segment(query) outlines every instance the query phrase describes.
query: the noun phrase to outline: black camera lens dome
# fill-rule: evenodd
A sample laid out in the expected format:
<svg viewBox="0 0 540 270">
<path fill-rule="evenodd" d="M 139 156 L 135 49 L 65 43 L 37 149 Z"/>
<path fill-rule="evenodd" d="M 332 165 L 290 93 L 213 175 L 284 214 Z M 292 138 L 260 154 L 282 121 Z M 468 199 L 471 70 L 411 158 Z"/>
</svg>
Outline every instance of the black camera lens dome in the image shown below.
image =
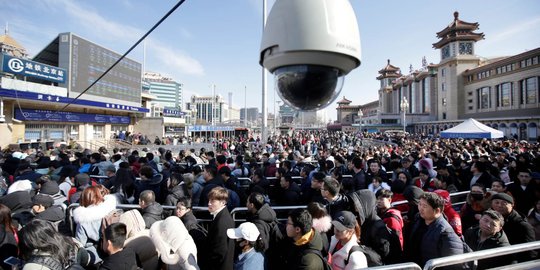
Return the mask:
<svg viewBox="0 0 540 270">
<path fill-rule="evenodd" d="M 333 67 L 313 65 L 297 65 L 293 66 L 287 66 L 278 68 L 274 72 L 278 94 L 284 102 L 295 109 L 305 111 L 318 110 L 324 108 L 333 102 L 337 97 L 341 91 L 344 80 L 344 76 L 340 70 Z"/>
</svg>

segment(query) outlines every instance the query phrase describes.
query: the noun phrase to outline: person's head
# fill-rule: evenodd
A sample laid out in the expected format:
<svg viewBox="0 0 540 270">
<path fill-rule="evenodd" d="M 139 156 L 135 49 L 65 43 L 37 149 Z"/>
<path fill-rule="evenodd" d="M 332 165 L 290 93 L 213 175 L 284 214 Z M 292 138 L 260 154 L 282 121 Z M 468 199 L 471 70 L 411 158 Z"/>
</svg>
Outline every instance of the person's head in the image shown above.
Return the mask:
<svg viewBox="0 0 540 270">
<path fill-rule="evenodd" d="M 393 192 L 389 190 L 383 189 L 379 189 L 376 194 L 377 202 L 377 209 L 382 212 L 386 211 L 386 210 L 391 208 L 391 204 L 392 200 Z"/>
<path fill-rule="evenodd" d="M 350 240 L 353 235 L 357 234 L 357 237 L 359 237 L 360 229 L 357 221 L 355 216 L 352 212 L 348 211 L 342 211 L 337 213 L 336 214 L 336 218 L 331 222 L 334 228 L 334 232 L 336 239 L 342 243 L 346 243 Z"/>
<path fill-rule="evenodd" d="M 340 189 L 340 183 L 336 180 L 332 178 L 328 177 L 324 180 L 323 186 L 321 189 L 321 193 L 323 197 L 327 199 L 331 199 L 335 197 L 339 193 Z"/>
<path fill-rule="evenodd" d="M 482 234 L 491 236 L 501 231 L 504 225 L 504 217 L 498 212 L 494 210 L 486 210 L 482 215 L 482 216 L 479 221 L 479 227 Z"/>
<path fill-rule="evenodd" d="M 505 192 L 505 182 L 499 179 L 495 179 L 492 181 L 491 190 L 496 192 L 498 193 Z"/>
<path fill-rule="evenodd" d="M 280 180 L 280 186 L 284 189 L 288 189 L 293 181 L 292 176 L 287 174 L 287 175 L 282 176 Z"/>
<path fill-rule="evenodd" d="M 420 201 L 418 207 L 419 212 L 421 217 L 425 220 L 426 224 L 429 224 L 442 215 L 444 207 L 444 199 L 435 193 L 430 192 L 426 192 L 420 197 Z"/>
<path fill-rule="evenodd" d="M 149 180 L 153 178 L 153 172 L 154 174 L 152 167 L 145 165 L 144 167 L 143 165 L 139 171 L 141 178 L 141 179 L 145 180 Z"/>
<path fill-rule="evenodd" d="M 96 152 L 91 154 L 89 159 L 91 164 L 95 163 L 99 163 L 101 160 L 101 154 Z"/>
<path fill-rule="evenodd" d="M 141 192 L 139 196 L 139 204 L 143 209 L 147 207 L 156 201 L 155 193 L 151 190 L 145 190 Z"/>
<path fill-rule="evenodd" d="M 184 178 L 182 174 L 178 173 L 172 173 L 168 180 L 168 188 L 171 189 L 177 186 L 184 181 Z"/>
<path fill-rule="evenodd" d="M 246 205 L 248 209 L 248 212 L 255 214 L 265 203 L 265 198 L 263 194 L 257 192 L 253 192 L 248 196 Z"/>
<path fill-rule="evenodd" d="M 64 265 L 69 263 L 71 256 L 76 250 L 75 244 L 73 242 L 70 237 L 66 237 L 59 233 L 53 223 L 40 219 L 33 219 L 24 226 L 20 233 L 19 247 L 21 255 L 24 259 L 28 259 L 37 253 L 43 253 L 50 254 L 50 256 L 59 261 Z"/>
<path fill-rule="evenodd" d="M 381 184 L 382 180 L 380 177 L 376 176 L 374 177 L 373 177 L 372 181 L 371 185 L 372 184 L 374 188 L 378 188 Z"/>
<path fill-rule="evenodd" d="M 482 201 L 487 191 L 483 184 L 479 183 L 476 183 L 471 186 L 470 197 L 475 201 Z"/>
<path fill-rule="evenodd" d="M 487 166 L 486 163 L 480 161 L 475 161 L 471 167 L 471 172 L 473 172 L 473 174 L 476 174 L 485 172 L 487 170 Z"/>
<path fill-rule="evenodd" d="M 219 169 L 218 173 L 225 181 L 229 179 L 231 176 L 231 170 L 228 166 L 224 166 Z"/>
<path fill-rule="evenodd" d="M 111 165 L 107 166 L 107 167 L 105 171 L 106 176 L 111 177 L 115 175 L 116 173 L 116 167 L 114 165 Z"/>
<path fill-rule="evenodd" d="M 226 206 L 228 198 L 228 192 L 226 188 L 222 187 L 214 187 L 208 194 L 208 210 L 211 214 L 221 209 Z"/>
<path fill-rule="evenodd" d="M 523 168 L 519 170 L 518 171 L 517 179 L 519 183 L 519 184 L 523 186 L 527 186 L 530 182 L 531 178 L 531 172 L 529 169 Z"/>
<path fill-rule="evenodd" d="M 256 169 L 255 171 L 254 169 L 253 176 L 252 174 L 251 179 L 253 183 L 257 183 L 262 180 L 264 179 L 264 173 L 262 169 Z"/>
<path fill-rule="evenodd" d="M 48 208 L 52 206 L 54 204 L 54 200 L 51 196 L 44 194 L 38 194 L 34 196 L 32 200 L 32 205 L 33 203 L 32 209 L 34 213 L 40 213 L 44 211 Z"/>
<path fill-rule="evenodd" d="M 312 217 L 310 213 L 305 209 L 296 209 L 289 212 L 286 228 L 286 233 L 288 237 L 296 241 L 306 234 L 312 230 Z"/>
<path fill-rule="evenodd" d="M 407 173 L 403 171 L 399 172 L 397 176 L 397 180 L 399 180 L 406 184 L 410 182 L 410 175 Z"/>
<path fill-rule="evenodd" d="M 105 230 L 105 240 L 107 241 L 106 250 L 108 254 L 113 254 L 123 249 L 127 234 L 127 229 L 125 224 L 118 222 L 109 225 Z"/>
<path fill-rule="evenodd" d="M 425 182 L 425 181 L 429 180 L 430 175 L 428 170 L 427 169 L 423 169 L 419 171 L 419 176 L 421 180 Z"/>
<path fill-rule="evenodd" d="M 101 192 L 99 188 L 95 186 L 89 186 L 84 189 L 81 195 L 80 200 L 80 205 L 84 207 L 86 207 L 99 204 L 104 201 L 104 199 Z"/>
<path fill-rule="evenodd" d="M 360 171 L 362 169 L 363 165 L 363 160 L 361 158 L 357 157 L 356 157 L 352 159 L 353 170 L 356 172 Z"/>
<path fill-rule="evenodd" d="M 378 173 L 380 169 L 380 165 L 379 161 L 375 160 L 371 160 L 369 164 L 369 170 L 373 173 Z"/>
<path fill-rule="evenodd" d="M 403 158 L 401 160 L 401 166 L 406 169 L 408 169 L 412 163 L 410 159 L 407 157 Z"/>
<path fill-rule="evenodd" d="M 13 227 L 11 213 L 11 209 L 7 206 L 3 204 L 0 203 L 0 225 L 3 225 L 5 230 L 7 231 L 11 231 L 13 233 L 15 232 L 15 228 Z"/>
<path fill-rule="evenodd" d="M 514 199 L 511 195 L 504 193 L 498 193 L 494 195 L 493 194 L 491 201 L 491 208 L 506 217 L 507 216 L 513 211 L 514 205 Z"/>
<path fill-rule="evenodd" d="M 307 209 L 310 214 L 311 214 L 313 220 L 314 219 L 320 219 L 326 216 L 328 216 L 327 210 L 323 204 L 316 202 L 312 202 L 307 205 Z"/>
<path fill-rule="evenodd" d="M 176 205 L 176 216 L 181 217 L 182 217 L 187 213 L 190 211 L 191 211 L 192 203 L 190 198 L 185 196 L 179 197 Z"/>
<path fill-rule="evenodd" d="M 205 165 L 204 169 L 204 173 L 203 176 L 205 180 L 205 181 L 209 181 L 215 178 L 217 174 L 217 167 L 213 165 Z"/>
<path fill-rule="evenodd" d="M 227 159 L 224 155 L 219 155 L 216 157 L 216 161 L 218 165 L 222 165 L 226 163 Z"/>
<path fill-rule="evenodd" d="M 324 180 L 326 177 L 327 176 L 323 173 L 321 172 L 317 172 L 313 175 L 311 183 L 311 188 L 316 190 L 320 190 L 323 186 Z"/>
<path fill-rule="evenodd" d="M 228 238 L 235 240 L 237 247 L 243 252 L 249 251 L 251 248 L 255 248 L 256 252 L 260 252 L 264 251 L 265 246 L 260 234 L 259 230 L 254 223 L 248 222 L 244 222 L 237 228 L 227 229 L 227 234 Z"/>
</svg>

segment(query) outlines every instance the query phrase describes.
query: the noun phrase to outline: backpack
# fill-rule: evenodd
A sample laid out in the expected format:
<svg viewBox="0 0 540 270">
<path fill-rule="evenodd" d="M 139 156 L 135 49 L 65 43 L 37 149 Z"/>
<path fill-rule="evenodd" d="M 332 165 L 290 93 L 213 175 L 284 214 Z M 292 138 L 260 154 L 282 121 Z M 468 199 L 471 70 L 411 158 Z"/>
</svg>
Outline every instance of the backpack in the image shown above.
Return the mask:
<svg viewBox="0 0 540 270">
<path fill-rule="evenodd" d="M 101 251 L 105 252 L 106 254 L 107 246 L 107 242 L 105 238 L 105 231 L 107 227 L 114 223 L 115 223 L 119 222 L 121 214 L 123 214 L 123 210 L 119 209 L 114 209 L 116 210 L 113 210 L 104 217 L 103 217 L 101 221 L 100 234 L 100 245 Z"/>
<path fill-rule="evenodd" d="M 206 249 L 207 244 L 208 232 L 206 228 L 205 228 L 201 225 L 197 223 L 192 227 L 188 230 L 188 232 L 192 238 L 197 248 L 197 261 L 201 261 L 202 257 L 200 256 L 203 254 L 207 254 Z"/>
<path fill-rule="evenodd" d="M 353 246 L 352 246 L 348 253 L 347 259 L 344 261 L 346 266 L 347 265 L 348 265 L 350 258 L 350 257 L 353 252 L 360 251 L 365 255 L 367 261 L 368 267 L 381 266 L 383 265 L 381 256 L 374 250 L 372 248 L 362 245 L 355 245 Z"/>
<path fill-rule="evenodd" d="M 375 222 L 371 230 L 371 235 L 378 235 L 384 237 L 380 232 L 387 232 L 389 242 L 390 246 L 390 250 L 388 256 L 386 256 L 386 260 L 392 260 L 390 261 L 384 261 L 387 263 L 395 263 L 401 261 L 403 252 L 401 247 L 401 243 L 399 238 L 399 234 L 397 231 L 390 228 L 381 220 L 379 222 Z"/>
<path fill-rule="evenodd" d="M 315 254 L 322 260 L 323 268 L 325 270 L 332 270 L 332 268 L 328 261 L 323 257 L 321 251 L 319 250 L 309 249 L 305 249 L 307 250 L 304 250 L 303 254 L 308 254 L 310 253 Z"/>
<path fill-rule="evenodd" d="M 84 268 L 79 264 L 75 262 L 67 267 L 62 266 L 61 262 L 51 257 L 45 256 L 33 256 L 25 263 L 32 263 L 41 265 L 46 267 L 50 269 L 59 270 L 65 269 L 66 270 L 84 270 Z"/>
</svg>

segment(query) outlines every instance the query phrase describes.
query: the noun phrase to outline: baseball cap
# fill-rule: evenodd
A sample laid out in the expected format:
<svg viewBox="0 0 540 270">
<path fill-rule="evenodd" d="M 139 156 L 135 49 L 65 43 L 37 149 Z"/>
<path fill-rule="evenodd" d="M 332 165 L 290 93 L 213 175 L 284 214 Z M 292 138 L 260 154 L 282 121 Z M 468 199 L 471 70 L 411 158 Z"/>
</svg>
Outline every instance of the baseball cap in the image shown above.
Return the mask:
<svg viewBox="0 0 540 270">
<path fill-rule="evenodd" d="M 336 214 L 336 218 L 332 221 L 332 223 L 337 230 L 342 231 L 346 230 L 347 229 L 351 229 L 355 228 L 357 221 L 356 223 L 356 218 L 354 214 L 352 212 L 348 211 L 341 211 Z"/>
<path fill-rule="evenodd" d="M 260 234 L 259 230 L 257 228 L 254 223 L 248 222 L 243 222 L 238 228 L 232 229 L 227 229 L 227 236 L 231 239 L 244 239 L 253 242 L 257 240 Z"/>
<path fill-rule="evenodd" d="M 42 205 L 47 208 L 52 206 L 54 203 L 54 201 L 52 197 L 48 195 L 42 194 L 38 194 L 34 196 L 32 200 L 33 205 Z"/>
</svg>

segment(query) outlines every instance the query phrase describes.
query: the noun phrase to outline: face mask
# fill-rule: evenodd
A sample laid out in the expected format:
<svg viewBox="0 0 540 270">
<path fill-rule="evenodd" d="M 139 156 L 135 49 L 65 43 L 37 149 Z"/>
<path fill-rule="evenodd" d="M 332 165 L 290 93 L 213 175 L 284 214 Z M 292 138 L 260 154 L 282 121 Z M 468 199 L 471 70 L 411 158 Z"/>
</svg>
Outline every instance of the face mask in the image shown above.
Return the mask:
<svg viewBox="0 0 540 270">
<path fill-rule="evenodd" d="M 472 198 L 477 201 L 482 200 L 484 196 L 483 194 L 479 193 L 470 193 Z"/>
</svg>

